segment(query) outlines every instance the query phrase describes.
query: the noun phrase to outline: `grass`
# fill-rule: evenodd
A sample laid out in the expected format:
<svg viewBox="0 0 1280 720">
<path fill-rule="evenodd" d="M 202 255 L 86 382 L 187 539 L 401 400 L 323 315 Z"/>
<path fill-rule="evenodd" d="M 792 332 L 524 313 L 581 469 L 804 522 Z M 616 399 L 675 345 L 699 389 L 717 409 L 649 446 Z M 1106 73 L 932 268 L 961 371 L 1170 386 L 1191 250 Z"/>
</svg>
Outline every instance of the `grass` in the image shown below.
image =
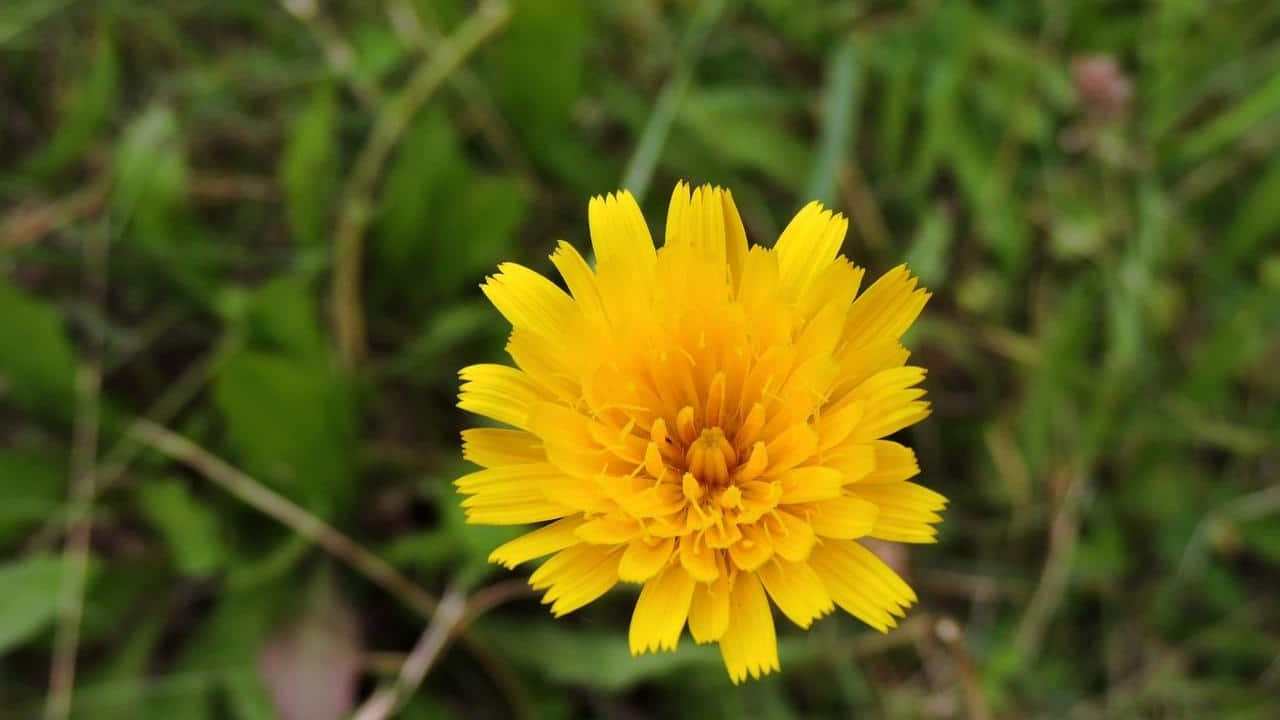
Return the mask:
<svg viewBox="0 0 1280 720">
<path fill-rule="evenodd" d="M 1270 370 L 1280 353 L 1280 6 L 1266 1 L 1116 3 L 632 2 L 172 2 L 9 0 L 0 7 L 0 675 L 0 718 L 342 718 L 382 688 L 363 718 L 402 704 L 399 717 L 1274 717 L 1280 709 L 1280 384 Z M 782 630 L 783 674 L 735 690 L 707 647 L 632 660 L 625 650 L 628 590 L 556 622 L 485 556 L 509 531 L 464 527 L 450 483 L 460 470 L 455 369 L 501 355 L 503 327 L 476 287 L 501 259 L 544 269 L 556 239 L 586 247 L 586 199 L 631 186 L 659 228 L 668 189 L 681 177 L 731 186 L 753 241 L 767 244 L 801 204 L 817 196 L 852 217 L 844 252 L 875 274 L 906 260 L 936 294 L 909 343 L 925 368 L 936 414 L 910 432 L 928 484 L 952 498 L 939 544 L 897 554 L 922 599 L 901 629 L 883 637 L 842 616 L 824 619 L 809 634 Z"/>
</svg>

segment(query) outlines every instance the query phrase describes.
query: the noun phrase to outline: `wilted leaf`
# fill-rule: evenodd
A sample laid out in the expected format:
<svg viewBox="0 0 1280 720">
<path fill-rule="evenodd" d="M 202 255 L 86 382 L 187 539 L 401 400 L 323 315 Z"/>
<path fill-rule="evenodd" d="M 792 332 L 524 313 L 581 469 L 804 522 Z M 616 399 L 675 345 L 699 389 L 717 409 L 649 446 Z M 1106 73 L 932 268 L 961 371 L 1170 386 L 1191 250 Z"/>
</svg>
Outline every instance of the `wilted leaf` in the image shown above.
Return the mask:
<svg viewBox="0 0 1280 720">
<path fill-rule="evenodd" d="M 301 616 L 272 635 L 263 649 L 259 666 L 262 680 L 268 689 L 281 720 L 335 720 L 346 717 L 354 706 L 361 665 L 362 644 L 358 619 L 349 605 L 339 594 L 331 576 L 325 571 L 314 580 L 305 600 Z"/>
</svg>

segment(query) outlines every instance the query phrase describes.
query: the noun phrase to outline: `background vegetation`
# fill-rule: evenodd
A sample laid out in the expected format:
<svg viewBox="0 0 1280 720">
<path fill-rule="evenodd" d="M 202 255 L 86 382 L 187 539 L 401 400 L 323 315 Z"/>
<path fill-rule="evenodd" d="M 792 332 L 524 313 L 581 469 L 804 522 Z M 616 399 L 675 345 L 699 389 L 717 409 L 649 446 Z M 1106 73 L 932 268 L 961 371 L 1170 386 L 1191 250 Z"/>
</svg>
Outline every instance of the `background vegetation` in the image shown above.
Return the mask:
<svg viewBox="0 0 1280 720">
<path fill-rule="evenodd" d="M 444 653 L 403 709 L 403 718 L 566 717 L 1280 717 L 1280 42 L 1280 3 L 1258 0 L 910 2 L 791 0 L 643 2 L 211 0 L 4 0 L 0 12 L 0 717 L 29 718 L 71 699 L 74 718 L 338 718 L 396 675 L 443 597 L 480 615 Z M 844 616 L 825 619 L 808 635 L 783 629 L 783 674 L 732 689 L 712 648 L 630 660 L 624 638 L 633 596 L 624 589 L 558 623 L 485 555 L 511 531 L 463 527 L 450 482 L 460 471 L 455 369 L 501 355 L 505 329 L 476 286 L 501 258 L 543 269 L 555 239 L 586 247 L 586 198 L 626 184 L 658 225 L 678 177 L 731 186 L 755 243 L 769 243 L 798 206 L 817 196 L 853 218 L 844 252 L 877 274 L 906 259 L 936 293 L 910 343 L 929 374 L 936 415 L 910 432 L 928 483 L 952 498 L 939 545 L 884 551 L 918 586 L 923 601 L 900 630 L 883 637 Z"/>
</svg>

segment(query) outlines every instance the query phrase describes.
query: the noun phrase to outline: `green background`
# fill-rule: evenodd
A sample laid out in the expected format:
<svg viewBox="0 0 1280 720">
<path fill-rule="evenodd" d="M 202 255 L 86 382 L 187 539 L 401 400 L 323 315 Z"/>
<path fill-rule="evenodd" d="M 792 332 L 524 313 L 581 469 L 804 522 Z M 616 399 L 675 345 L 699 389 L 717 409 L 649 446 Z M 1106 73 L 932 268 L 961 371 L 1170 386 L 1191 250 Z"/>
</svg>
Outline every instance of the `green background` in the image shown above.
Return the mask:
<svg viewBox="0 0 1280 720">
<path fill-rule="evenodd" d="M 537 717 L 1270 718 L 1280 716 L 1280 198 L 1280 7 L 1269 0 L 914 2 L 534 2 L 242 0 L 4 0 L 0 19 L 0 717 L 31 718 L 42 712 L 54 650 L 67 523 L 79 520 L 69 478 L 97 467 L 92 532 L 73 701 L 75 718 L 339 718 L 394 672 L 427 623 L 394 596 L 136 434 L 138 417 L 179 434 L 338 529 L 434 594 L 510 588 L 513 575 L 483 559 L 512 529 L 464 528 L 450 482 L 462 469 L 456 432 L 468 421 L 453 407 L 459 366 L 503 357 L 504 324 L 476 287 L 501 259 L 548 271 L 547 254 L 559 238 L 586 250 L 586 199 L 626 184 L 660 229 L 670 188 L 680 177 L 730 186 L 754 242 L 769 244 L 797 208 L 816 197 L 852 217 L 844 252 L 875 275 L 906 260 L 935 295 L 909 340 L 936 413 L 904 436 L 919 451 L 923 482 L 952 498 L 938 545 L 888 550 L 922 597 L 902 628 L 884 637 L 841 615 L 802 633 L 780 621 L 783 673 L 734 689 L 714 650 L 685 640 L 676 654 L 629 659 L 625 633 L 635 590 L 623 589 L 559 622 L 524 594 L 486 613 L 443 656 L 401 714 L 407 718 Z M 337 312 L 365 319 L 366 337 L 349 361 L 332 329 Z M 355 264 L 335 247 L 340 224 L 364 221 Z M 333 282 L 354 269 L 359 287 Z"/>
</svg>

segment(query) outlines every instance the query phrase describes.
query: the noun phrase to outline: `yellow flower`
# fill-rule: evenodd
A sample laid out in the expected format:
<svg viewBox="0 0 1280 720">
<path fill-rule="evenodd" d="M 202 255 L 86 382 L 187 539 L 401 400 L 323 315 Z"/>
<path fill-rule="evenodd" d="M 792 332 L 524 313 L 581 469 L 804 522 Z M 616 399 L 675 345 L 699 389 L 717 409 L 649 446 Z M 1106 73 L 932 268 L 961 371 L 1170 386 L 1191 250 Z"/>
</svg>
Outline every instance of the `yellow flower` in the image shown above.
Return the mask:
<svg viewBox="0 0 1280 720">
<path fill-rule="evenodd" d="M 558 617 L 594 601 L 620 581 L 643 584 L 629 627 L 632 654 L 675 649 L 686 625 L 696 643 L 717 642 L 734 683 L 780 669 L 770 601 L 802 629 L 838 606 L 880 631 L 892 628 L 917 597 L 900 577 L 857 540 L 865 537 L 913 543 L 933 542 L 945 497 L 907 480 L 919 472 L 913 450 L 884 438 L 927 417 L 922 368 L 905 365 L 909 352 L 898 342 L 930 297 L 904 267 L 894 268 L 858 296 L 863 270 L 838 255 L 848 221 L 812 202 L 791 221 L 773 248 L 750 247 L 729 191 L 680 183 L 670 203 L 663 247 L 657 251 L 635 200 L 626 191 L 589 202 L 589 225 L 596 262 L 594 270 L 572 246 L 562 242 L 551 257 L 569 292 L 526 267 L 505 263 L 482 289 L 514 328 L 507 348 L 516 367 L 486 363 L 463 369 L 459 407 L 512 427 L 464 430 L 464 456 L 484 469 L 456 480 L 469 522 L 483 524 L 548 523 L 496 549 L 489 559 L 509 567 L 551 554 L 529 580 Z"/>
</svg>

